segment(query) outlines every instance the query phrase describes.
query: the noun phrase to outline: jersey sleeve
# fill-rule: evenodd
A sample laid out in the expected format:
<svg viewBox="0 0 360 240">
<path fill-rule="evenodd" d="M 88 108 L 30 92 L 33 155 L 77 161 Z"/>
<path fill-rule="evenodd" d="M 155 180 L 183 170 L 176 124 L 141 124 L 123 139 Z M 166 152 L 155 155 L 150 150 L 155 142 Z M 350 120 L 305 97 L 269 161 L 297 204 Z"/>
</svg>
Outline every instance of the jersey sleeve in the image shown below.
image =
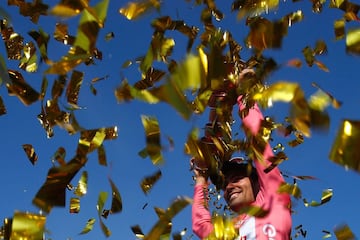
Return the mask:
<svg viewBox="0 0 360 240">
<path fill-rule="evenodd" d="M 269 143 L 267 143 L 264 150 L 263 155 L 264 162 L 257 159 L 256 158 L 254 162 L 259 178 L 260 188 L 260 192 L 266 197 L 275 197 L 274 201 L 278 200 L 283 201 L 283 204 L 286 205 L 290 203 L 290 198 L 288 194 L 281 194 L 277 193 L 279 188 L 280 184 L 284 182 L 283 178 L 278 167 L 274 167 L 272 170 L 267 173 L 264 170 L 271 165 L 270 159 L 274 156 L 272 149 Z M 242 120 L 244 126 L 249 130 L 251 134 L 255 136 L 259 131 L 261 127 L 261 122 L 264 118 L 262 113 L 257 104 L 250 108 L 248 113 Z M 239 110 L 242 111 L 245 107 L 240 96 L 238 99 Z"/>
<path fill-rule="evenodd" d="M 211 221 L 211 215 L 207 207 L 208 203 L 207 196 L 208 194 L 207 185 L 200 184 L 196 184 L 194 188 L 194 192 L 192 210 L 192 228 L 194 233 L 201 239 L 205 238 L 210 235 L 210 234 L 213 230 L 213 225 Z"/>
</svg>

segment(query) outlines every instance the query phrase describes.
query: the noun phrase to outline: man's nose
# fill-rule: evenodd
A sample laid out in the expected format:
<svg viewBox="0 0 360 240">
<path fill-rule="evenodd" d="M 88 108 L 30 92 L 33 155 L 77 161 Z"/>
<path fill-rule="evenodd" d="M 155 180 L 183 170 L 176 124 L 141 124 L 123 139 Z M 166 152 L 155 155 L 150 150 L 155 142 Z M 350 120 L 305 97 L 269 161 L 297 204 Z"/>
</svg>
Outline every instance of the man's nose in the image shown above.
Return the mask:
<svg viewBox="0 0 360 240">
<path fill-rule="evenodd" d="M 234 187 L 234 183 L 232 182 L 228 182 L 225 188 L 226 191 L 229 191 L 233 189 Z"/>
</svg>

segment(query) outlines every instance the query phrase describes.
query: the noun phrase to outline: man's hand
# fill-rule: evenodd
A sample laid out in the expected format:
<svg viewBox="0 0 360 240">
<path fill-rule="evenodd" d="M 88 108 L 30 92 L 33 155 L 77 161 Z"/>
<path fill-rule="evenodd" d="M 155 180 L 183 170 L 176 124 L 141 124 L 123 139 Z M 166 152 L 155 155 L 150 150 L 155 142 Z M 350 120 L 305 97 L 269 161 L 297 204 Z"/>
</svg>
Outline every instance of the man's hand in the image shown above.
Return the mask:
<svg viewBox="0 0 360 240">
<path fill-rule="evenodd" d="M 200 161 L 194 158 L 193 157 L 190 161 L 190 171 L 191 169 L 194 173 L 196 184 L 207 184 L 208 178 L 208 169 L 205 162 L 204 161 Z"/>
<path fill-rule="evenodd" d="M 236 82 L 237 87 L 238 86 L 242 83 L 241 82 L 248 78 L 254 77 L 256 73 L 255 72 L 254 70 L 250 68 L 245 68 L 247 69 L 243 69 L 240 73 L 238 78 Z"/>
</svg>

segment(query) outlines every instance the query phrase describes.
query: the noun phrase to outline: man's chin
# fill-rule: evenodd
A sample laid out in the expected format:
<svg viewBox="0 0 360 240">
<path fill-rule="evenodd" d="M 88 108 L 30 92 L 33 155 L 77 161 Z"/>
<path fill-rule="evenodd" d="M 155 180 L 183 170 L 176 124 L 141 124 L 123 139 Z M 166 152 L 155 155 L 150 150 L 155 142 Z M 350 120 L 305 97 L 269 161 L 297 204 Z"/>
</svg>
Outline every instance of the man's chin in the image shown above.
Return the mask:
<svg viewBox="0 0 360 240">
<path fill-rule="evenodd" d="M 244 205 L 243 203 L 238 201 L 233 201 L 235 202 L 231 202 L 229 205 L 229 206 L 231 209 L 232 210 L 235 212 L 238 212 Z"/>
</svg>

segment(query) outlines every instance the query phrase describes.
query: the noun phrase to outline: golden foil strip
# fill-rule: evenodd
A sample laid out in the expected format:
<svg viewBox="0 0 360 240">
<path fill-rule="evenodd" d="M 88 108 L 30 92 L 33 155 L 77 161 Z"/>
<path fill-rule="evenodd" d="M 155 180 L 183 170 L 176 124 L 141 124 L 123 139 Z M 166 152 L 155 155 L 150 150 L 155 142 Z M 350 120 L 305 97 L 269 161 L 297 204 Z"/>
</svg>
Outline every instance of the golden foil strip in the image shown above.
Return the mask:
<svg viewBox="0 0 360 240">
<path fill-rule="evenodd" d="M 30 213 L 20 212 L 15 212 L 12 222 L 11 234 L 10 239 L 28 240 L 39 239 L 43 239 L 45 228 L 46 217 L 42 215 Z"/>
<path fill-rule="evenodd" d="M 158 120 L 154 117 L 153 117 L 142 115 L 141 118 L 143 126 L 145 131 L 146 139 L 146 150 L 154 165 L 158 165 L 163 163 L 163 158 L 161 152 L 161 141 L 160 130 Z"/>
<path fill-rule="evenodd" d="M 342 122 L 338 130 L 338 132 L 334 142 L 333 143 L 329 156 L 330 160 L 345 167 L 347 169 L 351 169 L 360 172 L 360 154 L 358 150 L 360 143 L 360 121 L 346 119 L 342 121 Z"/>
<path fill-rule="evenodd" d="M 145 240 L 162 239 L 161 236 L 163 236 L 169 233 L 169 231 L 168 233 L 169 228 L 172 224 L 171 222 L 174 217 L 187 206 L 192 203 L 192 199 L 185 197 L 177 197 L 166 210 L 161 213 L 161 218 L 159 215 L 159 219 L 158 221 L 144 238 Z"/>
<path fill-rule="evenodd" d="M 162 174 L 160 170 L 159 169 L 156 173 L 150 176 L 148 176 L 142 179 L 141 184 L 140 183 L 141 188 L 145 194 L 148 194 L 156 182 L 160 179 Z"/>
<path fill-rule="evenodd" d="M 6 114 L 7 110 L 6 112 L 6 108 L 3 101 L 2 97 L 0 95 L 0 116 Z"/>
<path fill-rule="evenodd" d="M 30 144 L 23 144 L 23 148 L 28 158 L 34 166 L 38 159 L 38 157 L 32 145 Z"/>
<path fill-rule="evenodd" d="M 83 172 L 79 180 L 74 192 L 75 195 L 80 197 L 84 196 L 87 192 L 88 173 L 86 172 L 88 171 L 83 171 Z"/>
<path fill-rule="evenodd" d="M 113 180 L 109 178 L 110 186 L 111 184 L 112 195 L 111 212 L 110 210 L 111 214 L 112 214 L 121 212 L 123 207 L 122 199 L 119 191 L 117 187 L 113 181 Z"/>
<path fill-rule="evenodd" d="M 140 17 L 146 13 L 152 10 L 161 8 L 160 7 L 160 2 L 156 0 L 141 0 L 143 1 L 133 2 L 128 2 L 127 6 L 119 9 L 119 13 L 126 17 L 129 20 L 134 20 Z"/>
<path fill-rule="evenodd" d="M 80 199 L 76 197 L 74 197 L 70 199 L 70 213 L 79 213 L 80 211 Z"/>
</svg>

